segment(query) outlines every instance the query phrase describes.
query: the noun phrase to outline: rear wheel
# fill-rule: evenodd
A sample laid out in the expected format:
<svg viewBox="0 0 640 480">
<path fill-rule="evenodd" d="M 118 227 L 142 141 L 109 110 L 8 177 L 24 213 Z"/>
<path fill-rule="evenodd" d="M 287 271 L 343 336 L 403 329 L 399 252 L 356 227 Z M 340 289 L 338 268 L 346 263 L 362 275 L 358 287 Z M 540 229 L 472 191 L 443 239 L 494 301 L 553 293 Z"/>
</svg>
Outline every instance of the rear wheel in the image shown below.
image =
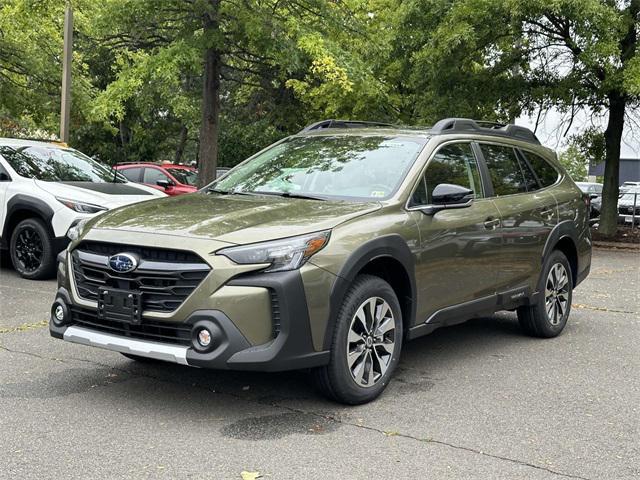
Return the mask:
<svg viewBox="0 0 640 480">
<path fill-rule="evenodd" d="M 10 243 L 10 257 L 15 270 L 23 277 L 29 279 L 43 279 L 52 277 L 55 271 L 57 253 L 54 249 L 53 240 L 51 235 L 42 221 L 34 218 L 30 218 L 22 221 L 15 228 L 11 236 Z"/>
<path fill-rule="evenodd" d="M 402 316 L 400 306 L 394 291 L 388 283 L 377 277 L 369 275 L 362 275 L 357 277 L 344 299 L 343 304 L 339 312 L 332 341 L 330 364 L 314 371 L 315 380 L 320 390 L 327 396 L 337 401 L 348 404 L 360 404 L 368 402 L 378 397 L 387 386 L 399 360 L 402 344 Z"/>
<path fill-rule="evenodd" d="M 560 251 L 556 250 L 550 255 L 545 263 L 538 290 L 540 293 L 533 305 L 520 307 L 518 311 L 519 322 L 524 331 L 530 335 L 545 338 L 555 337 L 560 334 L 566 325 L 571 309 L 573 281 L 570 265 L 565 255 Z"/>
</svg>

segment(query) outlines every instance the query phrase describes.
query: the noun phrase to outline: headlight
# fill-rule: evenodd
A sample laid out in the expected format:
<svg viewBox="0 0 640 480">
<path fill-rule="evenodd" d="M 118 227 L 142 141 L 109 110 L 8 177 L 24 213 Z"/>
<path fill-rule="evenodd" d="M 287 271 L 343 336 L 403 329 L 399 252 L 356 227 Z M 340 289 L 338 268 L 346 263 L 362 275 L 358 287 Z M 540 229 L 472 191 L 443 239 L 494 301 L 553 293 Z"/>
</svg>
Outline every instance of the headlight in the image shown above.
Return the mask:
<svg viewBox="0 0 640 480">
<path fill-rule="evenodd" d="M 107 210 L 107 208 L 100 206 L 83 202 L 76 201 L 60 197 L 56 197 L 56 199 L 67 207 L 79 213 L 83 213 L 90 214 L 96 213 Z"/>
<path fill-rule="evenodd" d="M 239 264 L 256 264 L 267 263 L 271 265 L 264 272 L 273 272 L 293 270 L 300 268 L 312 256 L 323 248 L 329 240 L 330 231 L 325 231 L 284 239 L 222 249 L 216 253 L 222 255 Z"/>
<path fill-rule="evenodd" d="M 82 235 L 84 228 L 89 220 L 89 217 L 81 220 L 75 224 L 71 226 L 67 232 L 67 236 L 70 240 L 74 241 L 78 239 Z"/>
</svg>

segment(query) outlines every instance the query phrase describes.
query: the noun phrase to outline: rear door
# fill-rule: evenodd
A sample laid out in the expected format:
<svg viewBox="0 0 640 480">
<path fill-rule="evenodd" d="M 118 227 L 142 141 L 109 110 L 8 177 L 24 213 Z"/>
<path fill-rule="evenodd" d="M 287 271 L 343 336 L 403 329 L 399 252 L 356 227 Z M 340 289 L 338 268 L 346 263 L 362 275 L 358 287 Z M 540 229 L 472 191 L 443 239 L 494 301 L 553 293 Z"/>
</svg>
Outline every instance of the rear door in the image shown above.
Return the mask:
<svg viewBox="0 0 640 480">
<path fill-rule="evenodd" d="M 494 143 L 478 142 L 490 175 L 494 193 L 494 202 L 500 213 L 501 225 L 499 229 L 502 239 L 502 253 L 497 264 L 498 268 L 497 290 L 501 294 L 508 293 L 515 297 L 523 292 L 527 295 L 535 290 L 540 273 L 542 256 L 546 240 L 558 220 L 557 204 L 555 198 L 551 192 L 542 188 L 539 180 L 522 154 L 513 146 Z"/>
<path fill-rule="evenodd" d="M 421 241 L 416 268 L 416 279 L 419 301 L 418 322 L 433 318 L 436 323 L 452 324 L 456 318 L 466 320 L 460 309 L 465 307 L 474 312 L 488 305 L 491 310 L 495 298 L 497 274 L 495 263 L 499 257 L 501 240 L 498 230 L 499 213 L 492 200 L 487 197 L 471 142 L 453 142 L 442 145 L 429 160 L 425 171 L 410 200 L 409 210 L 418 210 L 430 204 L 432 191 L 439 184 L 445 183 L 458 185 L 471 189 L 474 193 L 474 200 L 470 207 L 442 210 L 432 215 L 422 214 L 417 219 L 421 237 Z M 438 319 L 445 308 L 459 306 L 452 318 Z M 431 317 L 437 313 L 439 317 Z"/>
</svg>

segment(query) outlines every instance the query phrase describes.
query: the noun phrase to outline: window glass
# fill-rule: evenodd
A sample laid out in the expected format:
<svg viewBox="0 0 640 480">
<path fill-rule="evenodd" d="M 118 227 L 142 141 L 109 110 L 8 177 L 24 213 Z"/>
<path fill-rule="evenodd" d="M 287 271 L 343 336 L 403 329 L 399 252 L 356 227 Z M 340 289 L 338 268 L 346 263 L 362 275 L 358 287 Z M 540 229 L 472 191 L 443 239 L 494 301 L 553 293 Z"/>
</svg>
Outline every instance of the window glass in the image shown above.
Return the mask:
<svg viewBox="0 0 640 480">
<path fill-rule="evenodd" d="M 9 181 L 10 179 L 10 177 L 8 173 L 2 165 L 0 163 L 0 178 L 1 176 L 0 181 Z"/>
<path fill-rule="evenodd" d="M 162 180 L 169 181 L 169 178 L 161 170 L 153 168 L 145 168 L 143 176 L 143 183 L 149 184 L 156 185 L 157 181 Z"/>
<path fill-rule="evenodd" d="M 118 171 L 123 174 L 127 179 L 134 182 L 138 182 L 139 181 L 141 168 L 139 167 L 131 167 L 133 168 L 129 168 L 120 170 Z"/>
<path fill-rule="evenodd" d="M 20 176 L 45 181 L 82 182 L 126 182 L 125 178 L 115 172 L 109 167 L 97 162 L 78 151 L 71 149 L 44 145 L 46 146 L 6 147 L 0 147 L 0 153 Z"/>
<path fill-rule="evenodd" d="M 377 200 L 387 198 L 393 194 L 424 146 L 428 139 L 386 135 L 320 135 L 304 137 L 293 137 L 276 145 L 245 163 L 238 166 L 220 179 L 211 184 L 210 188 L 222 191 L 273 194 L 304 194 L 330 198 L 365 200 Z"/>
<path fill-rule="evenodd" d="M 427 189 L 426 185 L 425 176 L 423 175 L 420 180 L 419 184 L 413 194 L 410 204 L 411 206 L 428 205 Z"/>
<path fill-rule="evenodd" d="M 518 157 L 519 162 L 522 172 L 524 176 L 526 189 L 530 192 L 538 190 L 540 188 L 537 180 L 531 168 L 524 159 L 523 157 Z"/>
<path fill-rule="evenodd" d="M 524 177 L 514 150 L 512 147 L 488 144 L 480 144 L 491 178 L 494 190 L 495 196 L 502 196 L 526 192 L 527 188 Z"/>
<path fill-rule="evenodd" d="M 424 178 L 412 197 L 411 205 L 424 205 L 432 203 L 432 192 L 437 185 L 442 183 L 453 184 L 468 188 L 474 192 L 475 198 L 483 198 L 483 192 L 476 160 L 470 144 L 465 143 L 447 145 L 441 148 L 429 162 Z"/>
<path fill-rule="evenodd" d="M 536 173 L 543 187 L 545 187 L 555 184 L 559 175 L 558 171 L 543 158 L 535 154 L 525 151 L 521 151 L 525 156 Z"/>
<path fill-rule="evenodd" d="M 185 169 L 171 168 L 167 168 L 167 170 L 176 180 L 182 184 L 194 186 L 198 185 L 197 184 L 197 173 L 195 170 Z"/>
</svg>

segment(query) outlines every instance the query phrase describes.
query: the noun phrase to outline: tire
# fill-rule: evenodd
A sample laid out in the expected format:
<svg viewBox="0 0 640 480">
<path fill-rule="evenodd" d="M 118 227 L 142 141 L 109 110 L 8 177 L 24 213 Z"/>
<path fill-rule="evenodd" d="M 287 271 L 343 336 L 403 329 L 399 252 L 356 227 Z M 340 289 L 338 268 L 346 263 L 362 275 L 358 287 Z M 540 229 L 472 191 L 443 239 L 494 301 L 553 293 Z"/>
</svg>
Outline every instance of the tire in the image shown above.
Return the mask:
<svg viewBox="0 0 640 480">
<path fill-rule="evenodd" d="M 131 360 L 136 361 L 142 363 L 160 363 L 164 362 L 162 360 L 146 357 L 133 354 L 125 353 L 120 352 L 123 356 Z"/>
<path fill-rule="evenodd" d="M 40 219 L 30 218 L 19 222 L 11 234 L 10 243 L 10 257 L 14 268 L 23 278 L 37 280 L 51 278 L 55 275 L 57 253 L 54 248 L 52 237 L 44 223 Z"/>
<path fill-rule="evenodd" d="M 519 323 L 526 334 L 542 338 L 550 338 L 558 336 L 566 325 L 571 309 L 573 281 L 570 265 L 565 255 L 560 250 L 555 250 L 548 257 L 544 265 L 538 287 L 539 294 L 534 305 L 519 307 L 517 311 Z M 548 305 L 552 305 L 551 310 Z"/>
<path fill-rule="evenodd" d="M 372 275 L 359 275 L 346 295 L 339 311 L 332 339 L 329 364 L 313 371 L 314 380 L 321 393 L 333 400 L 346 404 L 355 405 L 370 402 L 379 396 L 387 386 L 399 361 L 402 346 L 403 332 L 402 312 L 396 294 L 389 284 L 380 278 Z M 367 313 L 366 308 L 371 313 L 373 304 L 374 315 Z M 359 321 L 364 316 L 366 323 Z"/>
</svg>

